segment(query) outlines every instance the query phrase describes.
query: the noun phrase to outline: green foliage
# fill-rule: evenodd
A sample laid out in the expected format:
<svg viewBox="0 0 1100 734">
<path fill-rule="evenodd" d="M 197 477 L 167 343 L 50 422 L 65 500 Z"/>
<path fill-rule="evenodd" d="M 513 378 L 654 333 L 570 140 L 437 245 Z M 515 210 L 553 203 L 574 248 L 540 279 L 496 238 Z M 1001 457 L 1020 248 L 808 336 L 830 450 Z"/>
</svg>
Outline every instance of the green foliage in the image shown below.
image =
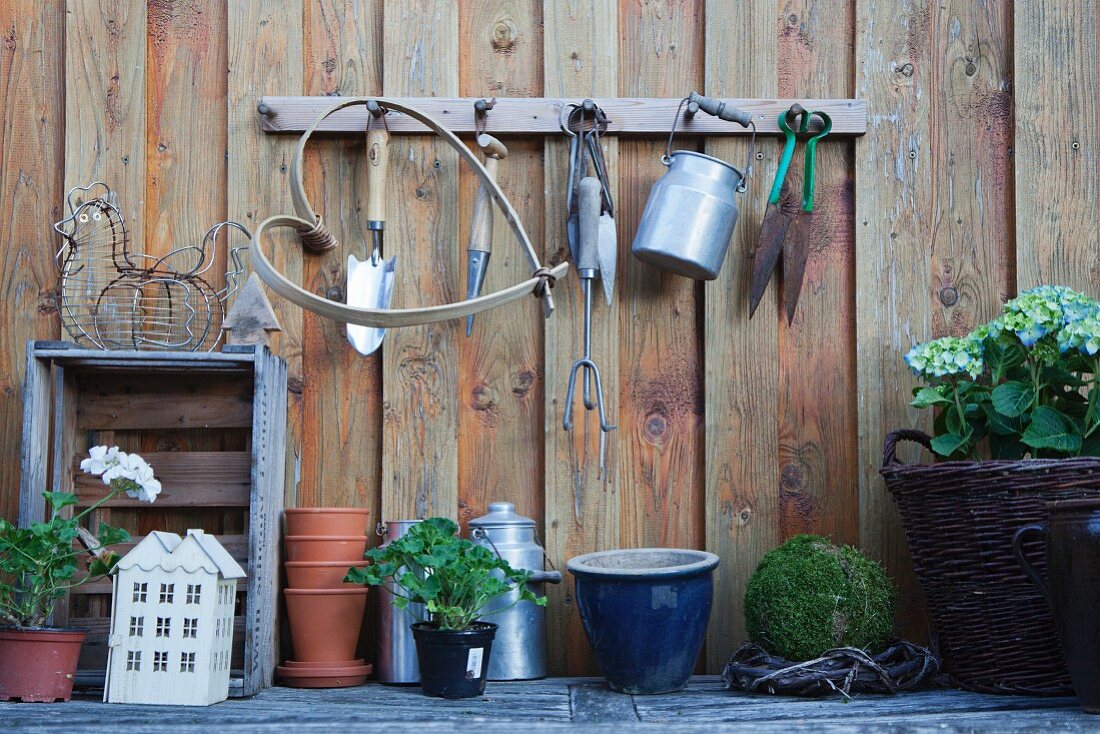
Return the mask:
<svg viewBox="0 0 1100 734">
<path fill-rule="evenodd" d="M 1029 290 L 1005 304 L 1002 315 L 963 337 L 946 337 L 913 347 L 904 359 L 925 384 L 915 389 L 912 407 L 937 411 L 932 450 L 942 458 L 965 459 L 988 455 L 993 459 L 1050 458 L 1100 454 L 1100 302 L 1066 287 L 1043 286 Z"/>
<path fill-rule="evenodd" d="M 535 596 L 526 583 L 532 574 L 528 571 L 514 569 L 491 550 L 456 536 L 459 527 L 452 520 L 435 517 L 413 525 L 406 534 L 382 547 L 369 550 L 364 556 L 372 563 L 364 568 L 350 568 L 345 581 L 379 587 L 391 578 L 405 593 L 395 593 L 393 604 L 404 609 L 409 603 L 421 603 L 443 630 L 464 630 L 478 620 L 487 604 L 515 589 L 519 589 L 519 601 L 529 601 L 545 607 L 546 597 Z"/>
<path fill-rule="evenodd" d="M 895 590 L 883 568 L 851 546 L 835 546 L 819 535 L 799 535 L 766 554 L 748 582 L 745 595 L 745 617 L 750 638 L 773 654 L 792 661 L 810 660 L 836 647 L 852 647 L 877 652 L 888 642 L 892 632 Z"/>
<path fill-rule="evenodd" d="M 75 583 L 70 582 L 80 569 L 83 560 L 92 555 L 88 549 L 75 547 L 80 519 L 101 503 L 113 497 L 115 492 L 109 493 L 105 499 L 81 513 L 71 517 L 63 517 L 63 510 L 76 504 L 76 495 L 60 492 L 43 492 L 51 511 L 49 520 L 22 529 L 0 518 L 0 619 L 18 628 L 42 627 L 51 613 L 53 603 L 73 587 L 106 576 L 118 561 L 118 555 L 109 552 L 89 561 L 86 576 Z M 129 541 L 130 537 L 127 531 L 100 523 L 97 538 L 100 546 Z"/>
</svg>

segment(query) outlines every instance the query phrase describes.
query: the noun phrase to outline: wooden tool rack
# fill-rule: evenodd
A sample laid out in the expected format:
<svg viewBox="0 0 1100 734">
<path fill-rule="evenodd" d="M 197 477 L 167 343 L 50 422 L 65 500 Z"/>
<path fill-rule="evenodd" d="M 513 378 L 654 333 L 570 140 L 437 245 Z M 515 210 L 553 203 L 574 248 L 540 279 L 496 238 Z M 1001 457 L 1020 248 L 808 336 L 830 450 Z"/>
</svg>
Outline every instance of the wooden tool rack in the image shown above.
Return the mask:
<svg viewBox="0 0 1100 734">
<path fill-rule="evenodd" d="M 808 109 L 824 111 L 834 119 L 830 137 L 864 135 L 867 129 L 867 107 L 865 101 L 857 99 L 727 99 L 728 104 L 751 113 L 759 135 L 781 135 L 777 122 L 779 114 L 797 102 Z M 547 98 L 498 98 L 484 115 L 484 130 L 496 136 L 527 135 L 562 135 L 559 118 L 563 105 L 581 103 L 581 99 Z M 609 119 L 607 135 L 648 136 L 668 135 L 681 100 L 670 98 L 593 98 Z M 323 96 L 263 96 L 258 106 L 262 131 L 273 133 L 302 133 L 325 111 L 346 98 Z M 477 125 L 475 107 L 480 98 L 394 97 L 393 101 L 415 108 L 438 120 L 454 133 L 465 134 L 483 130 Z M 676 125 L 679 133 L 688 136 L 751 136 L 751 130 L 704 113 L 695 113 L 686 104 Z M 320 124 L 318 132 L 364 134 L 368 112 L 360 106 L 337 112 Z M 429 129 L 409 117 L 391 113 L 386 116 L 390 133 L 428 133 Z"/>
<path fill-rule="evenodd" d="M 27 345 L 19 520 L 22 525 L 45 518 L 44 490 L 75 492 L 79 509 L 103 498 L 107 489 L 100 479 L 80 472 L 79 463 L 91 445 L 105 444 L 140 453 L 152 466 L 164 489 L 152 505 L 121 496 L 89 516 L 92 529 L 99 521 L 126 528 L 134 536 L 131 544 L 112 548 L 123 554 L 151 530 L 182 532 L 192 526 L 214 534 L 247 571 L 247 581 L 238 588 L 230 696 L 250 696 L 271 685 L 277 658 L 277 617 L 280 518 L 283 503 L 287 374 L 286 363 L 263 346 L 228 346 L 220 353 L 87 350 L 65 342 L 31 341 Z M 111 585 L 109 579 L 76 587 L 55 609 L 53 624 L 87 631 L 76 679 L 78 685 L 103 686 L 109 625 Z"/>
</svg>

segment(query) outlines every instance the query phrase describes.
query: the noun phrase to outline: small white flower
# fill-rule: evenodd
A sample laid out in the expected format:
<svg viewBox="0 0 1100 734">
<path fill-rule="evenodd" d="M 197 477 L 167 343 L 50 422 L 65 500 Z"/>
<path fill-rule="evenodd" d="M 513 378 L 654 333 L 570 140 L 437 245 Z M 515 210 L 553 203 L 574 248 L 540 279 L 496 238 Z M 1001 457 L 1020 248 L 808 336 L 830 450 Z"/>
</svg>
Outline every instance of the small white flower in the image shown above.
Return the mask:
<svg viewBox="0 0 1100 734">
<path fill-rule="evenodd" d="M 138 488 L 127 490 L 127 495 L 134 499 L 153 503 L 161 491 L 161 483 L 157 480 L 151 477 L 151 469 L 150 472 L 150 478 L 139 482 Z"/>
<path fill-rule="evenodd" d="M 118 447 L 96 446 L 89 449 L 89 458 L 82 460 L 80 466 L 81 470 L 87 473 L 98 476 L 101 475 L 117 462 L 119 453 Z"/>
</svg>

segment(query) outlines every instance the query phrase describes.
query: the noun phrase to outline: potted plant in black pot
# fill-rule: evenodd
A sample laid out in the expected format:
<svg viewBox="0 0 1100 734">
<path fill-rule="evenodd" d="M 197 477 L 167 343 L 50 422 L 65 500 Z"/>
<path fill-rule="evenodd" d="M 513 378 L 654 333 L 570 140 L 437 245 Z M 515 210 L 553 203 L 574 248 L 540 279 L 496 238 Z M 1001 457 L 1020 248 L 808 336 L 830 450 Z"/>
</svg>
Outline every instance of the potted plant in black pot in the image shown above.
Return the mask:
<svg viewBox="0 0 1100 734">
<path fill-rule="evenodd" d="M 545 607 L 546 597 L 538 597 L 526 586 L 532 572 L 514 569 L 490 549 L 457 537 L 458 525 L 449 519 L 435 517 L 413 525 L 405 535 L 364 554 L 370 563 L 367 567 L 350 569 L 345 581 L 385 588 L 384 583 L 391 578 L 395 585 L 393 604 L 402 609 L 413 603 L 423 604 L 431 620 L 411 625 L 417 648 L 422 690 L 425 695 L 455 699 L 477 696 L 484 692 L 495 624 L 478 621 L 489 603 L 515 589 L 519 590 L 518 602 L 526 600 Z"/>
<path fill-rule="evenodd" d="M 127 531 L 100 522 L 94 536 L 80 524 L 93 511 L 123 493 L 141 501 L 153 502 L 162 489 L 150 466 L 139 456 L 98 445 L 80 465 L 85 472 L 102 478 L 109 489 L 102 498 L 77 513 L 69 510 L 78 504 L 76 495 L 64 492 L 43 492 L 49 509 L 49 519 L 21 528 L 0 518 L 0 625 L 0 690 L 0 700 L 21 700 L 27 702 L 68 701 L 72 694 L 73 678 L 85 631 L 49 627 L 55 601 L 62 599 L 71 588 L 105 577 L 119 560 L 116 554 L 106 551 L 105 546 L 131 540 Z M 83 577 L 73 580 L 85 564 L 88 570 Z"/>
<path fill-rule="evenodd" d="M 1011 541 L 1020 527 L 1047 521 L 1047 502 L 1100 498 L 1100 302 L 1066 287 L 1040 285 L 1007 302 L 1000 316 L 965 336 L 948 336 L 913 347 L 903 358 L 923 384 L 914 390 L 913 408 L 935 411 L 932 436 L 916 430 L 894 430 L 885 440 L 882 474 L 898 506 L 917 576 L 927 599 L 945 669 L 962 688 L 991 693 L 1066 695 L 1073 692 L 1051 614 L 1042 595 L 1017 564 Z M 897 450 L 903 442 L 918 442 L 936 458 L 930 463 L 903 463 Z M 1024 549 L 1046 573 L 1041 543 L 1029 538 Z"/>
</svg>

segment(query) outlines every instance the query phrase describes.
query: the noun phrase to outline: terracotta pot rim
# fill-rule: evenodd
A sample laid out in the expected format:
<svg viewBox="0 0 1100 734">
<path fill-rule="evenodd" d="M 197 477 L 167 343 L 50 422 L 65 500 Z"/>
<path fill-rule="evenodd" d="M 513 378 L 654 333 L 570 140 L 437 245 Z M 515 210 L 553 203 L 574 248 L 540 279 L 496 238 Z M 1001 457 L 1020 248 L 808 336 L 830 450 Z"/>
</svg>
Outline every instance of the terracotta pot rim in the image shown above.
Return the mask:
<svg viewBox="0 0 1100 734">
<path fill-rule="evenodd" d="M 33 640 L 40 636 L 52 641 L 69 642 L 83 641 L 88 631 L 72 628 L 52 628 L 48 627 L 30 628 L 2 627 L 0 631 L 0 638 L 10 639 L 16 638 Z"/>
<path fill-rule="evenodd" d="M 308 589 L 287 588 L 283 590 L 285 595 L 300 595 L 304 596 L 365 594 L 370 590 L 366 587 L 361 587 L 357 586 L 353 588 L 315 589 Z"/>
<path fill-rule="evenodd" d="M 344 541 L 360 541 L 367 537 L 366 533 L 361 535 L 339 536 L 313 535 L 288 535 L 283 539 L 287 542 L 321 542 Z"/>
<path fill-rule="evenodd" d="M 283 666 L 302 669 L 321 669 L 334 667 L 339 668 L 344 668 L 361 667 L 367 664 L 365 659 L 355 659 L 353 660 L 341 661 L 329 663 L 327 662 L 317 662 L 288 660 L 284 661 Z"/>
<path fill-rule="evenodd" d="M 340 514 L 369 516 L 371 510 L 360 508 L 317 507 L 315 508 L 286 508 L 283 513 L 292 515 L 299 514 L 305 515 L 314 514 Z"/>
<path fill-rule="evenodd" d="M 285 561 L 284 566 L 291 568 L 320 568 L 343 567 L 362 567 L 368 565 L 368 560 L 359 560 L 357 561 Z"/>
<path fill-rule="evenodd" d="M 311 667 L 285 666 L 278 666 L 277 671 L 282 678 L 320 678 L 365 676 L 371 673 L 371 666 L 364 664 L 353 666 Z"/>
</svg>

